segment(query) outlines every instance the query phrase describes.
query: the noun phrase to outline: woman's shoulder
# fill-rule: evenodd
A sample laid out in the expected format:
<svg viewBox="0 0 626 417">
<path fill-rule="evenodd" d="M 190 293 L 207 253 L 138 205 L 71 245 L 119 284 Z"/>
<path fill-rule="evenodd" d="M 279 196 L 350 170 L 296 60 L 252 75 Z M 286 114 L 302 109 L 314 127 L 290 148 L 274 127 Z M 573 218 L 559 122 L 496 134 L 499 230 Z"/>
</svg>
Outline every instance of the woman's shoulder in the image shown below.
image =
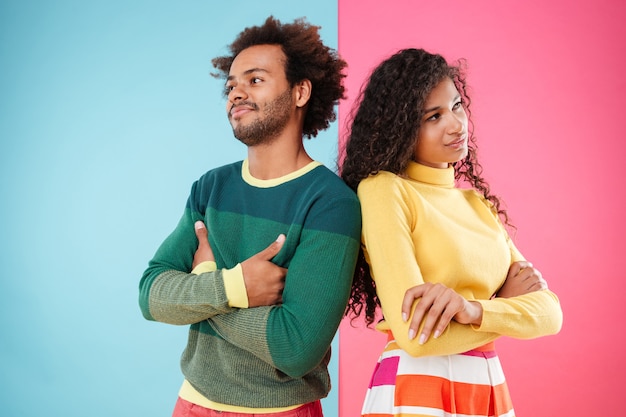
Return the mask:
<svg viewBox="0 0 626 417">
<path fill-rule="evenodd" d="M 387 171 L 379 171 L 377 174 L 373 174 L 362 180 L 359 184 L 359 190 L 362 186 L 365 189 L 369 189 L 383 186 L 387 186 L 395 184 L 399 185 L 404 179 L 398 175 Z"/>
<path fill-rule="evenodd" d="M 406 179 L 396 174 L 386 171 L 379 171 L 379 172 L 366 178 L 360 182 L 356 192 L 361 200 L 366 198 L 385 199 L 392 199 L 403 198 L 406 193 L 407 182 Z"/>
</svg>

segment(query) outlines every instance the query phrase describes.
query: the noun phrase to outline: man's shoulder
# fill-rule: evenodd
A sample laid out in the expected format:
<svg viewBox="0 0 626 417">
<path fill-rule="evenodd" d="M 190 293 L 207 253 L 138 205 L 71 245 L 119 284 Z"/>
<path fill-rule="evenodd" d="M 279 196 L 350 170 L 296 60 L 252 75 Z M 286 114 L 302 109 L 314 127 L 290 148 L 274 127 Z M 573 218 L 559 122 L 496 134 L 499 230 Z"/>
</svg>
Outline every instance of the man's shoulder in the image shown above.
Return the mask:
<svg viewBox="0 0 626 417">
<path fill-rule="evenodd" d="M 213 180 L 221 178 L 230 177 L 234 175 L 241 176 L 241 170 L 243 161 L 239 161 L 213 168 L 204 173 L 199 179 L 198 182 L 203 182 L 209 180 Z"/>
<path fill-rule="evenodd" d="M 337 194 L 340 196 L 351 197 L 356 198 L 356 194 L 347 185 L 336 173 L 323 164 L 321 164 L 311 171 L 312 176 L 311 180 L 317 184 L 322 188 Z"/>
<path fill-rule="evenodd" d="M 358 241 L 360 234 L 361 219 L 360 204 L 355 192 L 334 172 L 324 165 L 320 165 L 310 172 L 312 178 L 308 186 L 301 190 L 302 199 L 310 204 L 310 209 L 306 211 L 310 214 L 307 223 L 307 228 L 312 229 L 331 232 L 340 235 L 344 235 Z"/>
</svg>

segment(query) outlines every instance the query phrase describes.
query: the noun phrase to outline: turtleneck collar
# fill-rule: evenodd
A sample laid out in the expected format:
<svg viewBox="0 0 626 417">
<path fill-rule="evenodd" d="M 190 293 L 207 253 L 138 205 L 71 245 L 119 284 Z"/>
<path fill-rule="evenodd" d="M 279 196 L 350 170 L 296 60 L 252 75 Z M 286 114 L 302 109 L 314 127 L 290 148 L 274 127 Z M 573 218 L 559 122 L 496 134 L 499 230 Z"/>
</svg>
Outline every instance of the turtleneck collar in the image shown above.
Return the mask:
<svg viewBox="0 0 626 417">
<path fill-rule="evenodd" d="M 447 168 L 435 168 L 426 166 L 410 160 L 405 172 L 410 179 L 424 183 L 447 188 L 454 188 L 455 184 L 455 179 L 454 177 L 455 173 L 454 169 L 451 165 Z"/>
</svg>

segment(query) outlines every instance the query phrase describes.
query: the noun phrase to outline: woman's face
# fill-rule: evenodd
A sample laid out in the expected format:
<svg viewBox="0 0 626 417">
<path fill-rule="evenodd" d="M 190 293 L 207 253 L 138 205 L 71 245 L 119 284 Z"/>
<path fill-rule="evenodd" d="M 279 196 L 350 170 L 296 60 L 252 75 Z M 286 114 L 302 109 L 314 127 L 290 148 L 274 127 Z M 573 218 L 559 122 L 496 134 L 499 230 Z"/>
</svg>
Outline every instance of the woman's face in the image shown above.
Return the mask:
<svg viewBox="0 0 626 417">
<path fill-rule="evenodd" d="M 424 165 L 437 168 L 446 168 L 450 164 L 465 158 L 468 152 L 468 118 L 461 101 L 461 97 L 453 82 L 450 78 L 446 78 L 433 89 L 427 98 L 424 107 L 424 113 L 418 133 L 415 150 L 415 161 Z"/>
</svg>

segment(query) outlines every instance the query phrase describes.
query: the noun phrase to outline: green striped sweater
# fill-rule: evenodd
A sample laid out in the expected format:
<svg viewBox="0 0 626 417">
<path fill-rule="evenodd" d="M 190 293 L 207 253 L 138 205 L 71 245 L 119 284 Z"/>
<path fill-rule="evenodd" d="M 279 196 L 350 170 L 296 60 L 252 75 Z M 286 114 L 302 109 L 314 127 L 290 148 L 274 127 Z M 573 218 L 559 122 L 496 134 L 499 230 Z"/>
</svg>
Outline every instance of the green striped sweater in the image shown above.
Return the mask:
<svg viewBox="0 0 626 417">
<path fill-rule="evenodd" d="M 345 310 L 360 242 L 361 217 L 357 196 L 331 171 L 316 161 L 298 171 L 280 179 L 265 181 L 254 179 L 247 170 L 247 161 L 241 161 L 209 171 L 193 184 L 184 213 L 176 228 L 159 247 L 141 279 L 139 301 L 144 318 L 167 323 L 190 325 L 188 343 L 180 361 L 183 374 L 196 390 L 212 401 L 248 407 L 281 407 L 305 403 L 325 397 L 331 387 L 327 367 L 330 356 L 330 345 Z M 281 233 L 286 235 L 284 246 L 272 262 L 288 269 L 281 305 L 250 308 L 230 308 L 223 281 L 223 270 L 231 268 L 267 247 Z M 217 270 L 196 275 L 190 273 L 194 252 L 198 246 L 193 223 L 203 219 L 209 231 L 209 240 L 216 259 Z"/>
</svg>

